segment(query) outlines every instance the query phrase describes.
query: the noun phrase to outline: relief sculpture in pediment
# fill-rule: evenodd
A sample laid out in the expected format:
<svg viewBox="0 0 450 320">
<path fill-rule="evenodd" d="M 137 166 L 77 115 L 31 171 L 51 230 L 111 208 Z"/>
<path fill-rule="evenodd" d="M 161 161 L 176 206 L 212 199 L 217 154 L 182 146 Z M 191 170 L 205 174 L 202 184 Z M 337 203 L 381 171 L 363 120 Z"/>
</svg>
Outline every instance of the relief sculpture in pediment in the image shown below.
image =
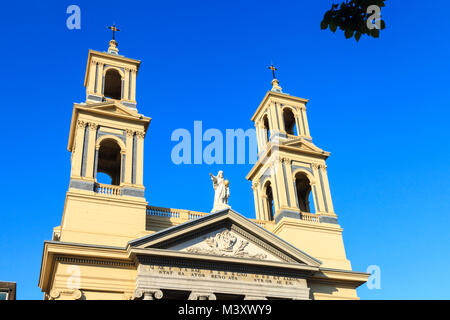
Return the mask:
<svg viewBox="0 0 450 320">
<path fill-rule="evenodd" d="M 186 252 L 194 253 L 215 255 L 222 256 L 230 256 L 248 258 L 263 260 L 267 258 L 267 255 L 263 253 L 253 253 L 246 250 L 249 242 L 245 240 L 239 239 L 232 233 L 228 230 L 224 230 L 214 236 L 210 237 L 205 237 L 203 243 L 207 245 L 203 246 L 199 246 L 188 248 Z"/>
</svg>

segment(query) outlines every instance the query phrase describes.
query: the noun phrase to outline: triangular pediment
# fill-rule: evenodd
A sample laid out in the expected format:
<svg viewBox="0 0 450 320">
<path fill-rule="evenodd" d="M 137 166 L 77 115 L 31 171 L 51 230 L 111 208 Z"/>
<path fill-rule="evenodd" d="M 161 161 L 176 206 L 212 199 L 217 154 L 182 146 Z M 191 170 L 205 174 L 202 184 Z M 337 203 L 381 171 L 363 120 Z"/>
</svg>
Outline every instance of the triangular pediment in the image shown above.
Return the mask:
<svg viewBox="0 0 450 320">
<path fill-rule="evenodd" d="M 129 116 L 139 118 L 138 112 L 134 111 L 133 111 L 119 103 L 113 102 L 106 102 L 100 104 L 90 105 L 90 109 L 100 111 L 106 112 L 114 114 Z"/>
<path fill-rule="evenodd" d="M 283 143 L 283 146 L 293 147 L 298 148 L 305 151 L 318 153 L 322 154 L 327 152 L 314 145 L 313 143 L 308 141 L 303 138 L 300 137 L 298 138 L 291 139 Z"/>
<path fill-rule="evenodd" d="M 154 249 L 172 252 L 192 257 L 199 256 L 206 256 L 228 258 L 232 260 L 240 259 L 278 263 L 299 264 L 307 266 L 318 267 L 321 262 L 295 247 L 231 209 L 227 209 L 158 232 L 148 236 L 129 242 L 129 248 L 144 249 Z"/>
<path fill-rule="evenodd" d="M 248 234 L 241 235 L 240 232 L 226 227 L 222 227 L 195 237 L 186 241 L 182 241 L 167 248 L 166 249 L 197 254 L 202 254 L 229 257 L 247 258 L 259 260 L 280 261 L 290 262 L 288 257 L 280 257 L 259 245 L 257 240 L 252 242 Z"/>
</svg>

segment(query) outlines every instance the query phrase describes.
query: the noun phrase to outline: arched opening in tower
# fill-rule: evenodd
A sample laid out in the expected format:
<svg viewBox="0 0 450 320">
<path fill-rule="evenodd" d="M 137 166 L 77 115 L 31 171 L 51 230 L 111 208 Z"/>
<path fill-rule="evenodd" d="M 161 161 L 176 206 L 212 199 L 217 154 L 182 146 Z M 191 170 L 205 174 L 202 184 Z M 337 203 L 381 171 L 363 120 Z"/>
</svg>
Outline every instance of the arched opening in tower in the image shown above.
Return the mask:
<svg viewBox="0 0 450 320">
<path fill-rule="evenodd" d="M 97 173 L 103 173 L 109 176 L 111 180 L 111 185 L 120 185 L 121 165 L 121 149 L 117 142 L 111 139 L 106 139 L 101 142 L 100 147 L 98 153 L 98 158 Z"/>
<path fill-rule="evenodd" d="M 287 108 L 286 107 L 283 111 L 283 117 L 285 130 L 287 134 L 291 135 L 295 135 L 296 129 L 296 123 L 294 114 L 291 109 Z"/>
<path fill-rule="evenodd" d="M 297 197 L 299 207 L 300 211 L 305 212 L 312 212 L 310 204 L 314 207 L 314 202 L 310 201 L 312 197 L 310 181 L 304 173 L 298 173 L 295 177 L 295 181 Z"/>
<path fill-rule="evenodd" d="M 268 217 L 269 221 L 275 220 L 274 219 L 274 205 L 273 194 L 270 182 L 268 182 L 265 189 L 265 193 L 266 197 L 268 212 Z"/>
<path fill-rule="evenodd" d="M 121 99 L 122 95 L 122 78 L 120 74 L 117 70 L 111 69 L 106 72 L 105 77 L 104 96 L 108 98 L 119 100 Z"/>
</svg>

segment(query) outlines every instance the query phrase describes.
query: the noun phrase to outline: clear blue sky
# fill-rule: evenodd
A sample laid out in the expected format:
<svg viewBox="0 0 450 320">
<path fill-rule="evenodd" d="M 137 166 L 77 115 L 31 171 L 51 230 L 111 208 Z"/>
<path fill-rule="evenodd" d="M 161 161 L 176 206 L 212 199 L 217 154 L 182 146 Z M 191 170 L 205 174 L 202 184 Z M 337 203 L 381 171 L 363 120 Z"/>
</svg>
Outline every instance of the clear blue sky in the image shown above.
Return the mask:
<svg viewBox="0 0 450 320">
<path fill-rule="evenodd" d="M 368 265 L 380 265 L 382 290 L 369 290 L 364 286 L 358 291 L 362 299 L 387 299 L 450 298 L 449 215 L 450 208 L 449 125 L 450 24 L 447 15 L 450 9 L 449 1 L 389 1 L 382 11 L 387 27 L 378 39 L 346 40 L 342 32 L 320 31 L 320 20 L 332 1 L 127 1 L 52 1 L 3 3 L 0 15 L 2 77 L 0 77 L 3 143 L 0 164 L 4 181 L 1 186 L 0 280 L 18 282 L 18 299 L 42 299 L 42 294 L 37 286 L 44 240 L 51 239 L 52 227 L 60 225 L 70 169 L 70 154 L 66 149 L 73 103 L 85 100 L 83 83 L 88 49 L 105 51 L 111 34 L 104 28 L 114 22 L 123 30 L 117 36 L 121 54 L 142 60 L 137 87 L 138 108 L 141 113 L 153 118 L 145 141 L 144 178 L 149 204 L 202 211 L 211 210 L 213 193 L 208 173 L 223 169 L 231 184 L 230 202 L 235 210 L 249 217 L 254 217 L 253 198 L 250 184 L 245 178 L 252 165 L 173 165 L 169 154 L 175 143 L 170 141 L 171 132 L 178 128 L 192 129 L 194 120 L 203 120 L 203 128 L 252 128 L 250 118 L 270 86 L 271 74 L 265 67 L 272 62 L 278 66 L 280 83 L 285 92 L 309 99 L 308 114 L 311 134 L 316 145 L 332 153 L 327 163 L 334 206 L 344 231 L 346 251 L 354 270 L 365 271 Z M 81 30 L 67 30 L 66 9 L 72 3 L 81 7 Z M 174 184 L 182 187 L 174 194 Z"/>
</svg>

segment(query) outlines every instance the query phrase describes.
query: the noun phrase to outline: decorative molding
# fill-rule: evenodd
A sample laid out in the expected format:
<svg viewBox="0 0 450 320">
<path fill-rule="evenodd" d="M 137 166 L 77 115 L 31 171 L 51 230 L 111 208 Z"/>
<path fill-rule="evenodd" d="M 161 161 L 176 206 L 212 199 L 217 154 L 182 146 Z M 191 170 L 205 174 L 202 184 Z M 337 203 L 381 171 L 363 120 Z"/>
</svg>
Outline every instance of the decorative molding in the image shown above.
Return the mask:
<svg viewBox="0 0 450 320">
<path fill-rule="evenodd" d="M 295 271 L 277 268 L 269 268 L 261 266 L 250 266 L 239 264 L 231 264 L 222 262 L 210 261 L 212 262 L 202 261 L 196 261 L 184 259 L 168 257 L 154 257 L 139 255 L 137 258 L 139 264 L 139 268 L 149 266 L 147 265 L 167 266 L 198 269 L 217 270 L 233 272 L 252 273 L 268 274 L 275 276 L 282 276 L 298 278 L 305 277 L 297 271 Z M 138 271 L 139 275 L 142 271 Z"/>
<path fill-rule="evenodd" d="M 204 292 L 200 292 L 192 291 L 188 298 L 188 300 L 216 300 L 216 298 L 215 294 L 211 293 Z"/>
<path fill-rule="evenodd" d="M 315 163 L 313 163 L 312 162 L 311 167 L 315 169 L 319 169 L 320 165 Z"/>
<path fill-rule="evenodd" d="M 51 299 L 57 299 L 61 297 L 62 296 L 68 296 L 72 299 L 75 300 L 79 300 L 82 298 L 83 294 L 80 289 L 52 289 L 49 295 Z"/>
<path fill-rule="evenodd" d="M 267 298 L 263 296 L 258 296 L 246 295 L 244 298 L 244 300 L 267 300 Z"/>
<path fill-rule="evenodd" d="M 254 259 L 263 260 L 267 259 L 267 255 L 262 253 L 252 254 L 245 250 L 249 243 L 248 241 L 238 239 L 233 233 L 226 229 L 215 235 L 214 237 L 204 238 L 205 242 L 210 248 L 189 248 L 185 251 L 192 253 L 199 254 L 204 254 L 222 256 L 230 256 L 247 258 Z"/>
<path fill-rule="evenodd" d="M 78 120 L 77 123 L 77 127 L 82 128 L 84 128 L 87 124 L 87 122 L 80 120 Z"/>
<path fill-rule="evenodd" d="M 159 289 L 142 288 L 137 288 L 133 297 L 134 300 L 150 300 L 161 299 L 163 296 L 163 292 Z"/>
<path fill-rule="evenodd" d="M 240 235 L 246 239 L 252 242 L 284 261 L 289 262 L 298 262 L 286 255 L 277 250 L 274 250 L 274 248 L 258 238 L 250 234 L 249 234 L 240 228 L 235 225 L 231 225 L 231 230 L 232 230 Z"/>
<path fill-rule="evenodd" d="M 90 129 L 93 130 L 93 131 L 97 129 L 99 125 L 93 122 L 89 122 L 88 124 Z"/>
<path fill-rule="evenodd" d="M 129 187 L 122 187 L 121 190 L 121 195 L 137 197 L 145 198 L 145 190 Z"/>
<path fill-rule="evenodd" d="M 108 260 L 88 258 L 73 257 L 67 256 L 57 256 L 56 261 L 64 263 L 75 264 L 93 265 L 100 266 L 109 266 L 127 268 L 131 268 L 135 269 L 136 267 L 135 263 L 134 262 L 130 262 L 114 260 Z"/>
<path fill-rule="evenodd" d="M 141 131 L 136 131 L 136 136 L 140 139 L 144 139 L 145 135 L 145 132 Z"/>
<path fill-rule="evenodd" d="M 94 182 L 75 179 L 71 179 L 69 183 L 69 188 L 81 189 L 82 190 L 93 191 L 94 189 Z"/>
<path fill-rule="evenodd" d="M 129 137 L 133 137 L 134 133 L 134 131 L 130 129 L 126 129 L 125 132 L 126 130 L 126 135 Z"/>
</svg>

